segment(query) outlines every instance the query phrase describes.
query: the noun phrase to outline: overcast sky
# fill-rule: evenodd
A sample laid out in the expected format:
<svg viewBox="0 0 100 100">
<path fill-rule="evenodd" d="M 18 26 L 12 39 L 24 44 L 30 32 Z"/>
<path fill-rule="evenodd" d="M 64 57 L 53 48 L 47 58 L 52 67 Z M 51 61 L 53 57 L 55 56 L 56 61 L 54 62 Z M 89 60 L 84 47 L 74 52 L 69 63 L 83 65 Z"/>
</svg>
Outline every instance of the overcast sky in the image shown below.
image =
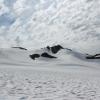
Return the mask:
<svg viewBox="0 0 100 100">
<path fill-rule="evenodd" d="M 100 49 L 100 0 L 0 0 L 0 47 L 22 46 L 31 48 L 33 46 L 38 46 L 36 47 L 50 45 L 58 43 L 65 43 L 69 46 L 70 45 L 77 46 L 77 44 L 80 45 L 80 49 L 82 47 L 81 44 L 82 42 L 84 46 L 90 46 L 90 48 L 99 47 Z"/>
</svg>

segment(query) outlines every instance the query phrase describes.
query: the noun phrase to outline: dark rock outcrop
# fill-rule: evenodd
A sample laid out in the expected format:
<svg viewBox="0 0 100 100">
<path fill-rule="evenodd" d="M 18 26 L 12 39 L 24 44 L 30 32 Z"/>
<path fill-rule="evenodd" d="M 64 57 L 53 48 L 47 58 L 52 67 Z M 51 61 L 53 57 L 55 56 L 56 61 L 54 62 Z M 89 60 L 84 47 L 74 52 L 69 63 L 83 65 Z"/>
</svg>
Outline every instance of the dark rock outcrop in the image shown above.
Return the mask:
<svg viewBox="0 0 100 100">
<path fill-rule="evenodd" d="M 57 57 L 50 55 L 47 53 L 45 52 L 41 54 L 41 57 L 52 58 L 57 58 Z"/>
<path fill-rule="evenodd" d="M 97 55 L 89 55 L 85 58 L 88 59 L 100 59 L 100 54 L 95 54 Z"/>
<path fill-rule="evenodd" d="M 34 60 L 36 59 L 34 58 L 39 58 L 41 56 L 38 54 L 33 54 L 29 56 L 31 57 L 30 58 Z"/>
<path fill-rule="evenodd" d="M 60 45 L 56 45 L 51 47 L 47 46 L 46 48 L 49 50 L 47 51 L 50 51 L 55 54 L 58 53 L 61 49 L 65 49 Z"/>
<path fill-rule="evenodd" d="M 70 51 L 72 51 L 72 50 L 68 48 L 64 48 Z"/>
<path fill-rule="evenodd" d="M 13 47 L 11 48 L 16 48 L 24 50 L 28 50 L 26 48 L 20 47 Z"/>
<path fill-rule="evenodd" d="M 97 54 L 94 56 L 99 57 L 100 57 L 100 54 Z"/>
<path fill-rule="evenodd" d="M 48 51 L 50 51 L 50 47 L 48 46 L 46 47 Z"/>
</svg>

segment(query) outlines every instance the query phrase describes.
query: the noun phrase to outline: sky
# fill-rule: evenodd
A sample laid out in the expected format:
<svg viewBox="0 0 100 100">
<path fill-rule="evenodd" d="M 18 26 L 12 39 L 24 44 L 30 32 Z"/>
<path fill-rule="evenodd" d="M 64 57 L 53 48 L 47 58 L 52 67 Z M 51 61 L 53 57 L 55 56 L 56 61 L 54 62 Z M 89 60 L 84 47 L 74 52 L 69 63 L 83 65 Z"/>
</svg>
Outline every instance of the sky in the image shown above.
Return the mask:
<svg viewBox="0 0 100 100">
<path fill-rule="evenodd" d="M 99 53 L 100 49 L 100 0 L 0 0 L 0 47 L 2 48 L 16 46 L 22 46 L 28 48 L 38 48 L 49 45 L 58 44 L 58 43 L 65 44 L 67 47 L 86 50 L 93 50 Z"/>
</svg>

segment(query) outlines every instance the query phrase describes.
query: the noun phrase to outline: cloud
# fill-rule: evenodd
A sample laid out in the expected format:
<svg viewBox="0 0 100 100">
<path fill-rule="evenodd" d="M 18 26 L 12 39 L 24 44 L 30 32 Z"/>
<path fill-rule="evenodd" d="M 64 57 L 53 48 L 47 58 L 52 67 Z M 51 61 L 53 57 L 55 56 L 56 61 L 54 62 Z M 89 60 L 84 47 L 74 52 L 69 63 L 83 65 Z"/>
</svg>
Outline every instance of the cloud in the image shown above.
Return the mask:
<svg viewBox="0 0 100 100">
<path fill-rule="evenodd" d="M 9 12 L 9 11 L 8 7 L 6 7 L 3 1 L 4 0 L 0 0 L 0 15 L 4 14 L 5 13 Z"/>
<path fill-rule="evenodd" d="M 15 20 L 15 18 L 9 13 L 5 13 L 1 15 L 0 18 L 0 26 L 8 26 L 9 28 L 9 25 L 13 24 Z"/>
<path fill-rule="evenodd" d="M 2 3 L 0 3 L 0 33 L 2 33 L 2 35 L 0 35 L 3 39 L 3 41 L 8 41 L 9 41 L 9 45 L 15 45 L 19 44 L 19 45 L 31 48 L 36 47 L 40 47 L 48 45 L 51 45 L 55 43 L 66 43 L 68 46 L 77 48 L 79 49 L 83 47 L 81 46 L 80 45 L 80 44 L 84 44 L 83 48 L 87 47 L 91 48 L 100 46 L 99 44 L 100 40 L 100 28 L 99 30 L 100 24 L 100 18 L 99 20 L 100 12 L 100 1 L 98 0 L 92 0 L 91 2 L 87 2 L 87 0 L 74 0 L 76 1 L 70 0 L 29 0 L 31 1 L 25 0 L 2 0 Z M 21 43 L 17 43 L 15 39 L 19 37 Z M 93 45 L 91 45 L 92 40 L 93 41 L 94 41 Z M 6 31 L 6 35 L 5 37 L 5 33 Z M 8 42 L 5 42 L 2 44 L 6 43 Z M 78 46 L 79 43 L 79 48 Z"/>
<path fill-rule="evenodd" d="M 17 1 L 15 0 L 4 0 L 4 4 L 8 7 L 9 7 L 9 8 L 13 6 L 13 4 Z"/>
</svg>

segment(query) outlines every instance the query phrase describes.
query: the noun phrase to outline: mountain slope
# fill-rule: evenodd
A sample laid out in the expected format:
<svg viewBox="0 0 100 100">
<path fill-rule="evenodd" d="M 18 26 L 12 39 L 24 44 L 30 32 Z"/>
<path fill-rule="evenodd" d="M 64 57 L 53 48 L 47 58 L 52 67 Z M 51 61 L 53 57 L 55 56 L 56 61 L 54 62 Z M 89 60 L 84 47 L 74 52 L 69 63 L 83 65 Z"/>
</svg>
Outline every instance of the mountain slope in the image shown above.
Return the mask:
<svg viewBox="0 0 100 100">
<path fill-rule="evenodd" d="M 17 48 L 12 48 L 10 49 L 0 49 L 0 99 L 3 100 L 68 100 L 99 100 L 100 98 L 100 59 L 96 60 L 92 59 L 86 59 L 86 54 L 77 52 L 66 48 L 61 50 L 57 53 L 55 54 L 45 48 L 37 50 L 30 51 Z M 30 54 L 34 54 L 36 53 L 40 54 L 44 52 L 47 52 L 48 54 L 53 55 L 57 57 L 56 59 L 52 59 L 43 57 L 38 58 L 34 60 L 29 57 Z"/>
<path fill-rule="evenodd" d="M 99 64 L 99 59 L 86 59 L 86 56 L 88 55 L 81 53 L 77 52 L 66 48 L 59 51 L 58 53 L 54 54 L 50 51 L 47 50 L 47 48 L 44 48 L 36 50 L 31 51 L 18 49 L 19 48 L 12 48 L 10 49 L 1 49 L 0 52 L 0 64 L 4 64 L 8 65 L 6 64 L 11 65 L 9 64 L 13 65 L 16 64 L 20 66 L 20 65 L 25 66 L 29 65 L 30 66 L 34 66 L 36 65 L 39 66 L 37 65 L 42 66 L 48 66 L 49 64 L 53 66 L 54 65 L 58 65 L 61 69 L 61 65 L 64 66 L 72 65 L 79 66 L 87 66 L 85 67 L 92 69 L 90 68 L 94 68 L 95 70 L 95 68 L 99 69 L 100 63 Z M 42 56 L 39 58 L 34 59 L 34 60 L 30 58 L 30 55 L 34 54 L 38 54 L 42 55 L 44 52 L 48 53 L 48 54 L 53 56 L 57 58 L 53 59 L 47 58 L 46 57 L 42 57 Z M 38 65 L 41 63 L 43 65 Z"/>
</svg>

